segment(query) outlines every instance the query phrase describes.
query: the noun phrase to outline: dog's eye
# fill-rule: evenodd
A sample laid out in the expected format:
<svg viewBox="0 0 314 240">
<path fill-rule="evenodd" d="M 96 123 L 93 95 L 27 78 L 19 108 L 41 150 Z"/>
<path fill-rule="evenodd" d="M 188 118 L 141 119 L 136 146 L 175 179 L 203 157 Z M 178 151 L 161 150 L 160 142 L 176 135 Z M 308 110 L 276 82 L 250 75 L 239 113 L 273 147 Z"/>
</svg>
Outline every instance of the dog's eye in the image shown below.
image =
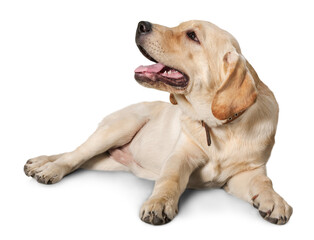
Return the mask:
<svg viewBox="0 0 314 240">
<path fill-rule="evenodd" d="M 191 31 L 187 32 L 188 39 L 189 38 L 194 41 L 198 43 L 200 43 L 200 42 L 196 35 L 194 31 Z"/>
</svg>

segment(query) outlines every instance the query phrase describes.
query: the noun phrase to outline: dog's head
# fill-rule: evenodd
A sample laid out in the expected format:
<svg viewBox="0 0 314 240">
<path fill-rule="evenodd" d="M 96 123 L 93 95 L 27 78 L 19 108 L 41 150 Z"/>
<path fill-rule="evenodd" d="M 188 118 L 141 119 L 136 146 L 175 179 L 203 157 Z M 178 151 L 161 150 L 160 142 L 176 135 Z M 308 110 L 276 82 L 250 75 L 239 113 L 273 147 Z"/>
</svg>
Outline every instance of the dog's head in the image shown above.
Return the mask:
<svg viewBox="0 0 314 240">
<path fill-rule="evenodd" d="M 208 22 L 200 21 L 190 21 L 181 24 L 175 28 L 170 28 L 147 22 L 139 22 L 136 34 L 136 43 L 143 55 L 157 63 L 149 66 L 140 66 L 135 71 L 135 79 L 144 86 L 166 91 L 174 94 L 177 101 L 196 114 L 195 118 L 199 118 L 205 120 L 210 116 L 204 112 L 211 112 L 214 117 L 218 120 L 226 120 L 235 117 L 249 107 L 255 102 L 257 95 L 254 80 L 248 68 L 246 60 L 242 55 L 239 45 L 233 36 L 227 32 Z"/>
</svg>

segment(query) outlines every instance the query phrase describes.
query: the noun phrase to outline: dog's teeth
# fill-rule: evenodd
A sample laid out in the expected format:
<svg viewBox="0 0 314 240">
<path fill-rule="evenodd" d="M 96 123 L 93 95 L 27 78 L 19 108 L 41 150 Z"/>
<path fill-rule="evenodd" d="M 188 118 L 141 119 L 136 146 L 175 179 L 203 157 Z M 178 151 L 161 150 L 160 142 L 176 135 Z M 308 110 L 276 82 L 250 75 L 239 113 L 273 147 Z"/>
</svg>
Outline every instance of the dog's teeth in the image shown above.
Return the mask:
<svg viewBox="0 0 314 240">
<path fill-rule="evenodd" d="M 172 73 L 170 69 L 168 72 L 168 74 L 171 74 Z"/>
</svg>

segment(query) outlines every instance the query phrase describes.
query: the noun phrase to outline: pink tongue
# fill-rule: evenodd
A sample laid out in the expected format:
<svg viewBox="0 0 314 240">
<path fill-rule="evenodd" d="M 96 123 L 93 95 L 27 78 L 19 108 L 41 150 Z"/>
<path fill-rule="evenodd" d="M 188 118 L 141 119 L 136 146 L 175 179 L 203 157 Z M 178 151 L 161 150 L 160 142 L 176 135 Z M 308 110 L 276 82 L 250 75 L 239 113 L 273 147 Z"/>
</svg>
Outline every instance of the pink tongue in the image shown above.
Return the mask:
<svg viewBox="0 0 314 240">
<path fill-rule="evenodd" d="M 147 72 L 150 73 L 157 73 L 161 71 L 165 66 L 163 64 L 159 63 L 155 64 L 147 66 L 139 66 L 139 67 L 135 69 L 135 73 Z"/>
</svg>

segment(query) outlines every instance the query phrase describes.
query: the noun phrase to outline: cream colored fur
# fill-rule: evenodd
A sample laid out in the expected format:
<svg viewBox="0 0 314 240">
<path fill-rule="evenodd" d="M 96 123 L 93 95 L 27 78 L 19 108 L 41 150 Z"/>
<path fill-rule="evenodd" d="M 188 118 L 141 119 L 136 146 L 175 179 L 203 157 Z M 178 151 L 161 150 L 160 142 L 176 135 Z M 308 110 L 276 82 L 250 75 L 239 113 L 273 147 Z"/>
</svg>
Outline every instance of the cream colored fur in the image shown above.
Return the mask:
<svg viewBox="0 0 314 240">
<path fill-rule="evenodd" d="M 130 171 L 139 177 L 155 180 L 156 184 L 152 195 L 142 206 L 140 216 L 143 221 L 156 225 L 166 223 L 173 219 L 177 213 L 178 202 L 181 194 L 187 187 L 194 188 L 222 187 L 228 192 L 247 201 L 259 209 L 262 216 L 272 223 L 283 224 L 288 221 L 292 213 L 292 208 L 273 190 L 271 181 L 266 175 L 266 165 L 273 146 L 278 118 L 278 105 L 272 92 L 260 80 L 252 67 L 243 56 L 238 43 L 232 35 L 210 23 L 201 21 L 188 21 L 174 28 L 169 28 L 154 24 L 152 32 L 141 42 L 144 49 L 157 61 L 181 71 L 189 76 L 189 86 L 184 90 L 165 85 L 156 88 L 172 93 L 178 105 L 161 102 L 145 102 L 129 106 L 106 117 L 87 141 L 72 152 L 51 156 L 42 156 L 31 159 L 25 164 L 25 173 L 43 183 L 56 183 L 66 175 L 80 168 L 111 171 L 115 170 Z M 246 110 L 241 116 L 227 124 L 226 114 L 236 114 L 235 109 Z M 205 122 L 209 127 L 212 142 L 211 146 L 207 146 L 205 130 L 200 121 Z M 186 36 L 186 31 L 195 31 L 200 43 L 194 42 Z M 222 89 L 223 84 L 228 87 Z M 229 98 L 234 98 L 231 103 Z"/>
</svg>

